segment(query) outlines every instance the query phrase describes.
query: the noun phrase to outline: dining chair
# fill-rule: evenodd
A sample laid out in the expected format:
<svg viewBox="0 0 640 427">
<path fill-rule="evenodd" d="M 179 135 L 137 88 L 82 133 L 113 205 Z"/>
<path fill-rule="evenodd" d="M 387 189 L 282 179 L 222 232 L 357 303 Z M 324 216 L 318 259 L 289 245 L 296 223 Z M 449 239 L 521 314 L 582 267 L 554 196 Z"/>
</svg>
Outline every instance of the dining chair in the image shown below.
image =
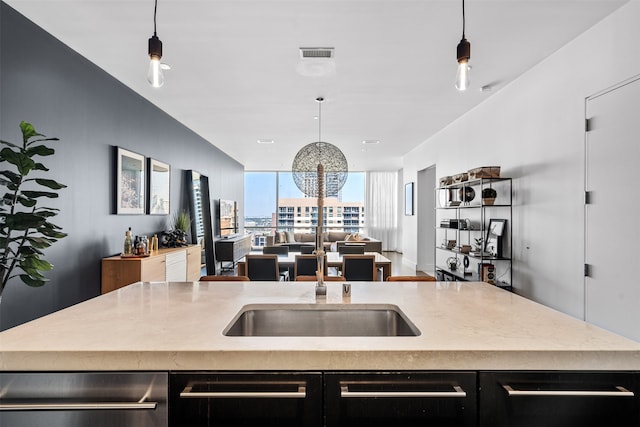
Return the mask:
<svg viewBox="0 0 640 427">
<path fill-rule="evenodd" d="M 296 279 L 299 275 L 305 276 L 316 276 L 317 266 L 317 256 L 312 254 L 302 254 L 295 256 L 294 266 L 294 270 L 293 274 Z M 324 270 L 323 275 L 326 276 L 328 275 L 327 257 L 325 254 L 324 259 Z"/>
<path fill-rule="evenodd" d="M 432 276 L 428 275 L 415 276 L 405 275 L 399 275 L 397 276 L 390 276 L 386 278 L 386 281 L 394 282 L 398 281 L 425 282 L 425 281 L 432 282 L 436 281 L 436 278 Z"/>
<path fill-rule="evenodd" d="M 287 246 L 275 245 L 277 246 L 267 246 L 263 247 L 263 254 L 275 254 L 279 256 L 287 256 L 289 253 L 289 247 Z M 288 280 L 291 274 L 288 267 L 279 266 L 280 277 L 284 280 Z"/>
<path fill-rule="evenodd" d="M 223 275 L 220 276 L 216 275 L 208 275 L 200 277 L 199 281 L 250 281 L 249 277 L 245 276 L 241 276 Z"/>
<path fill-rule="evenodd" d="M 364 254 L 365 250 L 365 249 L 364 245 L 343 245 L 338 247 L 338 250 L 339 254 Z"/>
<path fill-rule="evenodd" d="M 301 244 L 300 249 L 301 254 L 312 254 L 315 250 L 316 249 L 315 246 L 309 245 L 302 245 Z"/>
<path fill-rule="evenodd" d="M 287 277 L 283 277 L 280 272 L 278 264 L 278 255 L 274 254 L 261 255 L 255 254 L 250 254 L 245 256 L 245 268 L 246 274 L 251 281 L 275 281 L 288 280 L 288 273 Z"/>
<path fill-rule="evenodd" d="M 299 275 L 301 276 L 296 276 L 295 281 L 316 281 L 317 277 L 314 275 Z M 343 277 L 339 276 L 324 276 L 323 279 L 325 282 L 330 281 L 336 281 L 343 282 L 347 280 Z"/>
<path fill-rule="evenodd" d="M 267 246 L 263 247 L 263 254 L 271 254 L 284 255 L 288 255 L 290 249 L 286 246 L 281 245 L 277 245 L 275 246 Z"/>
<path fill-rule="evenodd" d="M 377 281 L 377 271 L 375 261 L 375 255 L 368 255 L 346 254 L 342 258 L 342 276 L 348 281 Z"/>
</svg>

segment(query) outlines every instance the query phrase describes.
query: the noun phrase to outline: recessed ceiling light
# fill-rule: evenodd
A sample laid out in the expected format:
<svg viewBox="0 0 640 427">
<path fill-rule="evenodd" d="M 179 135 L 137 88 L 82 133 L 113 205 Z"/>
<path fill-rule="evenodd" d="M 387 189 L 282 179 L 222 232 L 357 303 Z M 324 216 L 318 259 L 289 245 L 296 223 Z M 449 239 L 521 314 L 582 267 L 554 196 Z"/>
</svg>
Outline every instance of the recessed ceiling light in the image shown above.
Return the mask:
<svg viewBox="0 0 640 427">
<path fill-rule="evenodd" d="M 275 141 L 272 139 L 258 139 L 257 142 L 259 144 L 274 144 Z"/>
<path fill-rule="evenodd" d="M 380 141 L 378 140 L 363 140 L 362 143 L 366 145 L 375 145 L 380 143 Z"/>
</svg>

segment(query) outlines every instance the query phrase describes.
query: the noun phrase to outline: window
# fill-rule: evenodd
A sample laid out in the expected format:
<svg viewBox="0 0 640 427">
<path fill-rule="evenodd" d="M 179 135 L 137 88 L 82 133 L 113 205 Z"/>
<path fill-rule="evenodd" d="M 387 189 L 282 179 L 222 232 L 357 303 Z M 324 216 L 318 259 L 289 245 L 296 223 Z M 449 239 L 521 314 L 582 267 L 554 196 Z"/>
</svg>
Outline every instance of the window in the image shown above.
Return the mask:
<svg viewBox="0 0 640 427">
<path fill-rule="evenodd" d="M 245 230 L 249 231 L 262 236 L 272 234 L 277 231 L 313 232 L 318 220 L 317 200 L 306 196 L 297 188 L 290 172 L 245 172 Z M 350 172 L 343 188 L 336 197 L 325 198 L 324 216 L 325 230 L 330 231 L 364 232 L 365 173 L 357 172 Z M 255 238 L 253 244 L 258 245 L 267 240 Z"/>
</svg>

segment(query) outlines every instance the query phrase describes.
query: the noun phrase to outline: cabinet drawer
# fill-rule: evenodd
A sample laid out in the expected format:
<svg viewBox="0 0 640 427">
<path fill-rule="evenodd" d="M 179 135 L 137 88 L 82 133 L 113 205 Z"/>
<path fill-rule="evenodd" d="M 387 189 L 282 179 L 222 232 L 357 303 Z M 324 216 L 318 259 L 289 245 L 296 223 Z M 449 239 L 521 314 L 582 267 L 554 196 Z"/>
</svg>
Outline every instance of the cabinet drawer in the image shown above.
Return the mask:
<svg viewBox="0 0 640 427">
<path fill-rule="evenodd" d="M 187 265 L 186 250 L 178 251 L 166 254 L 165 258 L 166 264 L 166 272 L 165 279 L 167 282 L 178 281 L 185 281 L 187 273 Z"/>
<path fill-rule="evenodd" d="M 195 246 L 187 249 L 187 281 L 197 281 L 202 276 L 201 272 L 202 256 L 202 248 L 199 246 Z"/>
<path fill-rule="evenodd" d="M 476 396 L 476 372 L 462 372 L 396 373 L 382 372 L 380 373 L 326 373 L 325 381 L 326 426 L 365 426 L 369 427 L 382 426 L 476 426 L 477 419 Z"/>
<path fill-rule="evenodd" d="M 300 373 L 275 372 L 269 373 L 261 372 L 223 373 L 204 373 L 192 372 L 170 374 L 170 423 L 172 427 L 236 426 L 322 427 L 322 374 L 310 372 Z"/>
<path fill-rule="evenodd" d="M 0 425 L 14 427 L 105 427 L 109 426 L 162 427 L 167 426 L 167 398 L 168 374 L 162 373 L 4 373 L 0 374 L 0 383 L 2 387 L 0 394 Z"/>
<path fill-rule="evenodd" d="M 638 395 L 639 374 L 620 372 L 568 372 L 483 372 L 479 373 L 480 397 L 480 427 L 493 427 L 508 426 L 512 427 L 537 426 L 553 427 L 568 426 L 594 427 L 623 426 L 640 426 L 640 409 Z"/>
<path fill-rule="evenodd" d="M 158 281 L 166 281 L 166 264 L 165 255 L 160 256 L 154 256 L 149 258 L 143 259 L 141 263 L 141 267 L 140 280 L 145 282 Z"/>
</svg>

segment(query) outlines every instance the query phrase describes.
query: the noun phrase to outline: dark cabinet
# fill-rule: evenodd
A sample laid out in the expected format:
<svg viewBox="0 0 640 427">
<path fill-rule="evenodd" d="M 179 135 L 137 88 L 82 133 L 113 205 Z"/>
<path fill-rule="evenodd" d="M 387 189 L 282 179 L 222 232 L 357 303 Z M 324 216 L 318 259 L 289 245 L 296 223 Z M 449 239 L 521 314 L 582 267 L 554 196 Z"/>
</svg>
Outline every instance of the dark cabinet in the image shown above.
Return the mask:
<svg viewBox="0 0 640 427">
<path fill-rule="evenodd" d="M 221 270 L 226 269 L 222 267 L 224 262 L 231 262 L 230 270 L 234 268 L 237 261 L 249 253 L 251 250 L 252 235 L 243 235 L 241 236 L 237 236 L 230 238 L 224 238 L 215 241 L 215 255 L 216 261 L 220 263 Z"/>
<path fill-rule="evenodd" d="M 417 426 L 544 427 L 609 427 L 640 426 L 640 372 L 516 371 L 409 371 L 383 372 L 361 371 L 328 371 L 321 372 L 183 372 L 170 374 L 169 411 L 170 426 L 270 426 L 339 427 Z"/>
<path fill-rule="evenodd" d="M 583 427 L 636 426 L 640 425 L 640 409 L 638 393 L 639 373 L 611 372 L 479 372 L 480 397 L 479 402 L 481 427 L 498 427 L 502 426 L 519 427 L 554 427 L 579 426 Z"/>
<path fill-rule="evenodd" d="M 352 373 L 336 372 L 325 374 L 325 414 L 327 427 L 344 426 L 356 427 L 361 426 L 373 427 L 380 426 L 477 426 L 476 372 L 408 372 Z"/>
<path fill-rule="evenodd" d="M 169 412 L 170 426 L 198 427 L 211 426 L 248 426 L 309 427 L 322 426 L 322 374 L 310 372 L 298 373 L 279 373 L 251 372 L 231 373 L 186 372 L 170 374 L 170 408 Z"/>
</svg>

